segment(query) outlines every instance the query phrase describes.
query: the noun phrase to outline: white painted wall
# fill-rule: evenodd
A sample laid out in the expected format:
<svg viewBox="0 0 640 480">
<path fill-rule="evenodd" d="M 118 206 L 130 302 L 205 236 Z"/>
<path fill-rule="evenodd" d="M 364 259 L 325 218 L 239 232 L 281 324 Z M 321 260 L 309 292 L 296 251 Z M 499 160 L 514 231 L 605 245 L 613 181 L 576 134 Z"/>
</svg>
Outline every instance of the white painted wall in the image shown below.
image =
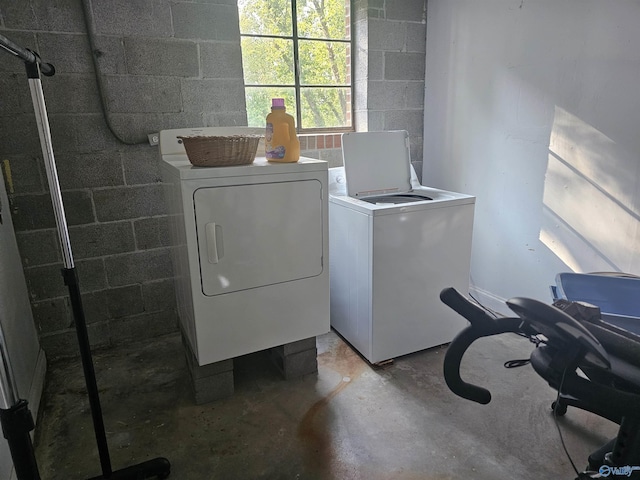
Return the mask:
<svg viewBox="0 0 640 480">
<path fill-rule="evenodd" d="M 487 302 L 517 296 L 529 296 L 549 302 L 548 287 L 560 271 L 621 271 L 640 274 L 640 27 L 640 2 L 632 0 L 480 0 L 428 0 L 423 184 L 477 195 L 472 260 L 472 287 Z"/>
<path fill-rule="evenodd" d="M 14 233 L 3 177 L 0 171 L 0 213 L 2 220 L 0 227 L 0 320 L 7 345 L 9 359 L 12 365 L 16 380 L 19 398 L 27 400 L 35 420 L 43 387 L 46 364 L 44 354 L 40 348 L 34 324 L 25 281 Z M 8 445 L 4 436 L 0 435 L 0 479 L 11 479 L 13 465 Z"/>
</svg>

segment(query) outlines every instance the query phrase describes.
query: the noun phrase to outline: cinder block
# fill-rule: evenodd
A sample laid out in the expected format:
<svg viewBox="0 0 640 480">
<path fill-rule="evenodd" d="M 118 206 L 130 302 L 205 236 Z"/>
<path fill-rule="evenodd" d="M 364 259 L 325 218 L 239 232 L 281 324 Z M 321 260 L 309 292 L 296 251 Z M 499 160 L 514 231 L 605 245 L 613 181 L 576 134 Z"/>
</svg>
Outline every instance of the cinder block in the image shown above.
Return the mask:
<svg viewBox="0 0 640 480">
<path fill-rule="evenodd" d="M 368 131 L 384 131 L 385 127 L 385 115 L 383 111 L 369 110 L 361 113 L 366 119 L 368 127 Z M 356 119 L 358 118 L 356 115 Z"/>
<path fill-rule="evenodd" d="M 168 310 L 176 308 L 176 299 L 173 280 L 169 279 L 167 280 L 162 280 L 149 283 L 144 283 L 142 286 L 142 293 L 144 306 L 144 310 L 150 312 L 160 310 Z"/>
<path fill-rule="evenodd" d="M 233 366 L 233 359 L 229 359 L 202 366 L 199 366 L 196 358 L 184 336 L 182 337 L 184 350 L 195 400 L 198 405 L 210 402 L 231 396 L 234 391 Z"/>
<path fill-rule="evenodd" d="M 394 2 L 391 4 L 387 3 L 387 7 L 385 10 L 387 20 L 401 20 L 411 22 L 422 22 L 426 21 L 426 11 L 425 13 L 426 4 L 425 0 L 405 0 L 401 2 Z"/>
<path fill-rule="evenodd" d="M 55 264 L 44 266 L 34 267 L 25 269 L 25 276 L 30 296 L 33 301 L 39 301 L 59 297 L 66 295 L 68 291 L 63 282 L 61 272 L 62 264 Z"/>
<path fill-rule="evenodd" d="M 310 158 L 316 159 L 320 159 L 320 154 L 319 150 L 309 149 L 311 150 L 307 150 L 301 151 L 301 155 Z"/>
<path fill-rule="evenodd" d="M 40 336 L 40 343 L 45 353 L 48 361 L 56 360 L 62 358 L 79 356 L 79 348 L 75 328 Z M 92 324 L 87 326 L 90 344 L 93 348 L 104 347 L 110 345 L 109 330 L 109 324 L 106 322 Z"/>
<path fill-rule="evenodd" d="M 110 314 L 107 302 L 107 292 L 105 289 L 100 291 L 85 293 L 82 296 L 83 309 L 86 323 L 91 324 L 98 322 L 107 322 L 110 318 Z"/>
<path fill-rule="evenodd" d="M 108 281 L 110 286 L 120 286 L 151 281 L 157 279 L 166 279 L 172 277 L 172 269 L 169 251 L 168 249 L 159 249 L 112 256 L 105 258 L 105 263 Z"/>
<path fill-rule="evenodd" d="M 177 315 L 174 310 L 158 312 L 147 313 L 110 320 L 110 341 L 115 344 L 139 340 L 140 341 L 166 334 L 177 332 Z"/>
<path fill-rule="evenodd" d="M 157 183 L 161 182 L 161 178 L 159 166 L 159 148 L 147 145 L 140 145 L 132 146 L 123 151 L 121 155 L 125 178 L 127 185 L 146 184 Z"/>
<path fill-rule="evenodd" d="M 272 350 L 281 356 L 287 356 L 304 351 L 316 348 L 316 337 L 311 337 L 279 346 L 271 348 Z"/>
<path fill-rule="evenodd" d="M 32 155 L 38 155 L 41 151 L 35 117 L 32 113 L 17 114 L 8 116 L 0 116 L 0 154 L 9 155 L 13 154 Z"/>
<path fill-rule="evenodd" d="M 13 192 L 8 190 L 8 194 L 39 193 L 45 192 L 45 188 L 46 178 L 43 179 L 40 172 L 44 170 L 44 166 L 41 158 L 36 156 L 28 155 L 2 155 L 2 161 L 9 161 L 9 167 L 11 171 Z M 4 173 L 4 165 L 2 168 Z"/>
<path fill-rule="evenodd" d="M 426 53 L 426 23 L 415 23 L 411 22 L 406 24 L 407 32 L 406 52 L 413 52 Z"/>
<path fill-rule="evenodd" d="M 96 35 L 94 38 L 94 55 L 96 55 L 101 74 L 123 74 L 127 73 L 126 63 L 124 53 L 124 43 L 122 38 L 110 36 Z"/>
<path fill-rule="evenodd" d="M 56 161 L 60 185 L 63 190 L 124 185 L 124 181 L 120 156 L 117 152 L 97 153 L 99 152 L 84 154 L 63 152 L 56 156 Z"/>
<path fill-rule="evenodd" d="M 368 11 L 368 16 L 370 19 L 374 19 L 378 18 L 383 19 L 385 18 L 385 13 L 383 8 L 369 8 Z"/>
<path fill-rule="evenodd" d="M 390 22 L 380 19 L 370 19 L 368 26 L 368 45 L 369 51 L 404 51 L 406 48 L 406 32 L 407 28 L 405 23 L 395 22 Z"/>
<path fill-rule="evenodd" d="M 92 9 L 96 32 L 100 34 L 126 36 L 168 37 L 172 36 L 171 19 L 171 12 L 169 2 L 158 0 L 92 0 Z"/>
<path fill-rule="evenodd" d="M 127 187 L 119 187 L 97 190 L 93 192 L 93 196 L 95 204 L 96 213 L 98 220 L 102 222 L 166 214 L 166 211 L 161 184 L 154 185 Z"/>
<path fill-rule="evenodd" d="M 202 74 L 204 78 L 222 78 L 243 79 L 242 58 L 240 43 L 224 43 L 218 42 L 212 43 L 208 42 L 200 44 L 200 54 L 202 66 Z"/>
<path fill-rule="evenodd" d="M 61 273 L 63 266 L 62 264 L 51 264 L 49 265 L 25 268 L 24 272 L 31 297 L 33 301 L 38 301 L 65 296 L 69 293 Z M 93 291 L 102 290 L 106 288 L 106 280 L 103 262 L 101 259 L 77 261 L 76 266 L 80 289 L 82 293 Z"/>
<path fill-rule="evenodd" d="M 119 113 L 146 113 L 177 112 L 181 111 L 181 96 L 179 78 L 165 76 L 161 77 L 155 76 L 122 76 L 104 75 L 104 82 L 105 93 L 108 103 L 107 107 L 110 112 Z"/>
<path fill-rule="evenodd" d="M 419 179 L 423 178 L 422 177 L 422 172 L 423 164 L 422 157 L 421 155 L 419 161 L 412 161 L 411 163 L 414 168 Z"/>
<path fill-rule="evenodd" d="M 75 73 L 88 73 L 93 74 L 93 67 L 88 40 L 86 34 L 77 34 L 47 33 L 43 32 L 37 34 L 39 49 L 38 53 L 43 60 L 54 65 L 57 72 L 64 72 L 64 74 Z M 48 80 L 44 83 L 48 83 L 52 80 Z M 57 74 L 52 78 L 56 78 Z"/>
<path fill-rule="evenodd" d="M 343 157 L 341 149 L 332 148 L 334 149 L 326 149 L 320 150 L 320 159 L 328 162 L 328 167 L 331 168 L 341 166 L 343 165 Z"/>
<path fill-rule="evenodd" d="M 233 371 L 233 359 L 228 359 L 201 366 L 199 364 L 187 341 L 183 337 L 183 346 L 187 363 L 192 379 L 197 380 L 205 379 L 226 372 Z"/>
<path fill-rule="evenodd" d="M 106 291 L 106 303 L 108 311 L 112 318 L 119 318 L 139 314 L 145 311 L 142 295 L 142 289 L 140 285 L 132 285 L 123 287 L 110 289 Z"/>
<path fill-rule="evenodd" d="M 32 303 L 32 310 L 34 319 L 37 329 L 40 334 L 45 334 L 66 329 L 73 327 L 73 319 L 68 297 L 62 297 L 58 298 Z"/>
<path fill-rule="evenodd" d="M 286 380 L 294 379 L 309 374 L 317 372 L 317 350 L 314 345 L 314 348 L 290 354 L 285 356 L 281 355 L 280 347 L 270 349 L 270 356 L 278 369 Z"/>
<path fill-rule="evenodd" d="M 16 114 L 27 113 L 32 113 L 33 108 L 28 86 L 26 82 L 26 77 L 22 78 L 16 76 L 3 76 L 0 80 L 0 104 L 2 108 L 0 115 L 7 116 L 12 116 Z"/>
<path fill-rule="evenodd" d="M 104 263 L 102 259 L 79 260 L 76 263 L 77 272 L 80 284 L 80 288 L 81 292 L 87 292 L 105 289 L 107 287 Z"/>
<path fill-rule="evenodd" d="M 368 94 L 369 86 L 368 81 L 356 81 L 355 88 L 355 101 L 354 106 L 355 118 L 356 122 L 360 122 L 364 120 L 366 126 L 366 118 L 368 114 L 368 100 L 369 92 Z"/>
<path fill-rule="evenodd" d="M 73 136 L 71 145 L 61 145 L 66 149 L 71 149 L 78 152 L 90 152 L 101 151 L 109 149 L 121 149 L 122 145 L 113 135 L 108 128 L 103 117 L 100 113 L 93 114 L 73 114 L 69 115 L 72 119 Z M 127 132 L 119 132 L 122 138 L 128 139 Z M 54 148 L 60 148 L 60 144 L 54 143 Z"/>
<path fill-rule="evenodd" d="M 224 5 L 185 3 L 172 3 L 171 7 L 172 13 L 175 38 L 206 39 L 228 41 L 235 41 L 239 43 L 240 37 L 238 11 L 237 5 Z"/>
<path fill-rule="evenodd" d="M 17 195 L 12 200 L 13 211 L 12 216 L 14 227 L 17 232 L 27 230 L 50 228 L 56 227 L 50 195 L 46 194 L 29 194 L 25 195 Z"/>
<path fill-rule="evenodd" d="M 384 78 L 387 80 L 424 80 L 425 72 L 425 55 L 420 53 L 385 52 L 385 61 Z"/>
<path fill-rule="evenodd" d="M 33 30 L 81 33 L 85 31 L 81 2 L 73 0 L 60 0 L 53 2 L 46 0 L 30 0 L 27 6 L 24 2 L 4 2 L 2 6 L 2 15 L 5 27 L 18 30 Z"/>
<path fill-rule="evenodd" d="M 16 237 L 23 263 L 25 267 L 41 265 L 60 262 L 61 258 L 59 254 L 59 243 L 57 234 L 55 229 L 41 230 L 30 232 L 17 232 Z"/>
<path fill-rule="evenodd" d="M 372 81 L 383 79 L 384 59 L 384 52 L 380 51 L 372 51 L 370 50 L 365 61 L 356 63 L 356 78 Z"/>
<path fill-rule="evenodd" d="M 62 193 L 63 201 L 66 212 L 67 222 L 70 225 L 78 225 L 92 223 L 95 221 L 90 191 L 68 191 Z"/>
<path fill-rule="evenodd" d="M 49 114 L 49 123 L 54 151 L 55 157 L 66 151 L 76 151 L 77 138 L 77 134 L 75 121 L 76 115 L 70 114 Z M 37 139 L 37 129 L 34 134 Z"/>
<path fill-rule="evenodd" d="M 95 79 L 93 74 L 71 74 L 57 73 L 53 78 L 43 83 L 43 89 L 47 107 L 47 111 L 52 114 L 57 113 L 101 113 L 100 101 Z"/>
<path fill-rule="evenodd" d="M 219 112 L 208 114 L 207 117 L 206 126 L 247 126 L 247 119 L 246 110 L 241 111 Z"/>
<path fill-rule="evenodd" d="M 131 113 L 111 115 L 112 124 L 117 132 L 124 132 L 130 140 L 140 142 L 147 142 L 147 134 L 166 129 L 204 126 L 201 113 L 185 112 L 178 113 L 140 114 Z M 139 179 L 135 179 L 134 183 L 153 183 L 144 179 L 150 176 L 148 175 Z M 129 156 L 129 152 L 137 152 L 136 147 L 129 147 L 122 154 Z M 126 183 L 131 184 L 128 178 Z M 157 152 L 157 148 L 152 149 Z M 138 168 L 138 172 L 142 171 Z"/>
<path fill-rule="evenodd" d="M 410 136 L 410 137 L 421 136 L 423 135 L 423 127 L 424 117 L 422 109 L 418 109 L 414 110 L 404 110 L 388 111 L 384 113 L 384 126 L 383 130 L 407 130 Z"/>
<path fill-rule="evenodd" d="M 161 247 L 167 247 L 170 245 L 169 224 L 168 217 L 162 216 L 164 217 L 155 217 L 134 221 L 134 229 L 137 248 L 143 250 Z"/>
<path fill-rule="evenodd" d="M 424 81 L 416 81 L 412 82 L 407 82 L 406 86 L 405 105 L 407 108 L 416 109 L 420 108 L 421 110 L 424 106 L 424 100 L 425 88 Z"/>
<path fill-rule="evenodd" d="M 371 81 L 369 84 L 368 99 L 369 108 L 373 110 L 387 110 L 400 109 L 404 108 L 405 100 L 406 82 Z"/>
<path fill-rule="evenodd" d="M 271 348 L 269 352 L 271 358 L 285 379 L 297 378 L 307 374 L 317 372 L 317 360 L 316 337 L 312 337 Z"/>
<path fill-rule="evenodd" d="M 182 81 L 183 103 L 185 111 L 190 112 L 231 111 L 235 112 L 241 109 L 245 106 L 244 86 L 242 79 L 226 80 L 198 80 L 184 79 Z"/>
<path fill-rule="evenodd" d="M 195 77 L 199 75 L 198 51 L 196 43 L 189 41 L 170 39 L 158 39 L 134 37 L 124 39 L 124 45 L 128 73 L 136 75 L 156 75 L 190 77 Z"/>
<path fill-rule="evenodd" d="M 423 158 L 423 135 L 417 136 L 410 137 L 410 157 L 412 160 L 412 162 L 420 163 L 421 165 Z M 421 178 L 421 175 L 418 177 Z"/>
</svg>

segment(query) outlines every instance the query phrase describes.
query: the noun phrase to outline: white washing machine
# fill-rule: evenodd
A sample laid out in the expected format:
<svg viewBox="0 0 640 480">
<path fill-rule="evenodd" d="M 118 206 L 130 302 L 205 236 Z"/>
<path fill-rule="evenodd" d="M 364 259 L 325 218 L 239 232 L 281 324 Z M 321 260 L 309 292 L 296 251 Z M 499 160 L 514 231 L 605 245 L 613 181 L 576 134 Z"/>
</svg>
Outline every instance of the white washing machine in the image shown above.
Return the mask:
<svg viewBox="0 0 640 480">
<path fill-rule="evenodd" d="M 169 211 L 174 271 L 181 327 L 200 366 L 323 334 L 329 331 L 329 298 L 327 204 L 327 163 L 302 157 L 298 163 L 268 163 L 264 157 L 257 157 L 251 165 L 209 168 L 192 167 L 177 136 L 204 135 L 224 135 L 251 132 L 246 128 L 200 128 L 196 129 L 164 130 L 160 133 L 161 169 Z"/>
<path fill-rule="evenodd" d="M 330 275 L 331 326 L 371 363 L 377 363 L 407 354 L 450 342 L 467 323 L 464 319 L 442 304 L 438 295 L 443 288 L 452 286 L 463 293 L 468 293 L 472 234 L 475 200 L 473 196 L 421 186 L 410 162 L 408 133 L 404 131 L 388 132 L 346 133 L 342 137 L 344 167 L 329 169 Z"/>
</svg>

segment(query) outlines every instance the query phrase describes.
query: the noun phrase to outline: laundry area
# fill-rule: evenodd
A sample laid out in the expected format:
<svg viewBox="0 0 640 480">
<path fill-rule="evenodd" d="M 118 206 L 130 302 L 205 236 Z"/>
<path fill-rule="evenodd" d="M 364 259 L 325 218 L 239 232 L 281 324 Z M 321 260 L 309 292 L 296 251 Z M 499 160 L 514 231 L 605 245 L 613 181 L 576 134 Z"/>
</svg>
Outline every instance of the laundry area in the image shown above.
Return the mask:
<svg viewBox="0 0 640 480">
<path fill-rule="evenodd" d="M 640 7 L 634 2 L 503 0 L 318 1 L 66 0 L 0 1 L 0 424 L 0 480 L 196 479 L 445 480 L 640 478 L 640 223 L 639 50 Z"/>
</svg>

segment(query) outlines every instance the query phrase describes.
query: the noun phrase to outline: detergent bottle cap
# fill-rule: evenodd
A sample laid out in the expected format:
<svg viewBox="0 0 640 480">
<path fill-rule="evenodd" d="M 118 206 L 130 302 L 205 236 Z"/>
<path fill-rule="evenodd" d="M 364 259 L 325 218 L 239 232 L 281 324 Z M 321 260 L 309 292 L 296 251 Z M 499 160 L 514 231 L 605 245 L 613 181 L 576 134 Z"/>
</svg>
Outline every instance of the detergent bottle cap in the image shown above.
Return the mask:
<svg viewBox="0 0 640 480">
<path fill-rule="evenodd" d="M 285 102 L 283 98 L 273 98 L 272 101 L 272 108 L 285 108 Z"/>
</svg>

